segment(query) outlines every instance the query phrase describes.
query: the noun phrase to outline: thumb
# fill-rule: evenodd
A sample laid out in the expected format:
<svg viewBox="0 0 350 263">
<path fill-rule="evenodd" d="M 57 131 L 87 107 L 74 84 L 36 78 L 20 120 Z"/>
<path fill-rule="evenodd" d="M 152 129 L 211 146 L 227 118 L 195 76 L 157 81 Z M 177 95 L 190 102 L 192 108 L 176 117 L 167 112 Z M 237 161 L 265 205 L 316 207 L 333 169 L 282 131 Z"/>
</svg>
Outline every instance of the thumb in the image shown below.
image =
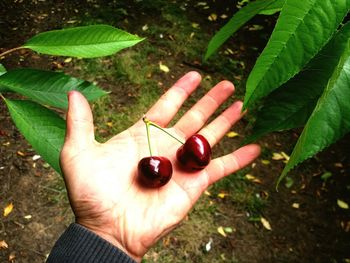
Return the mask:
<svg viewBox="0 0 350 263">
<path fill-rule="evenodd" d="M 68 110 L 66 120 L 66 135 L 65 142 L 77 149 L 81 149 L 85 148 L 93 142 L 94 142 L 94 129 L 92 112 L 88 102 L 84 96 L 80 92 L 76 91 L 70 91 L 68 94 Z"/>
</svg>

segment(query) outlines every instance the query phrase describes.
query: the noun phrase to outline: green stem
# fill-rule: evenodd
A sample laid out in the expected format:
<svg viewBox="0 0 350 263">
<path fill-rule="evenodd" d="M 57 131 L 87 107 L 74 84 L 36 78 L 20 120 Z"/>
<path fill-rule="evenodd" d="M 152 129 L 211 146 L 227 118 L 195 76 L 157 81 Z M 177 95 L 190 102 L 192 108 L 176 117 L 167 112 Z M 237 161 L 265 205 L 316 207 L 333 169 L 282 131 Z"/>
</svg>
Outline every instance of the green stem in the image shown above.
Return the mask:
<svg viewBox="0 0 350 263">
<path fill-rule="evenodd" d="M 148 143 L 149 150 L 150 154 L 150 156 L 152 156 L 152 152 L 150 140 L 149 126 L 150 124 L 148 120 L 144 117 L 143 120 L 146 126 L 147 139 Z"/>
<path fill-rule="evenodd" d="M 163 128 L 149 120 L 145 117 L 144 116 L 143 120 L 146 124 L 146 126 L 149 126 L 150 125 L 155 127 L 166 133 L 168 135 L 183 145 L 185 143 L 183 142 L 174 136 Z"/>
<path fill-rule="evenodd" d="M 21 46 L 19 47 L 13 48 L 6 51 L 0 54 L 0 59 L 4 56 L 8 54 L 21 49 L 25 49 L 26 47 Z"/>
</svg>

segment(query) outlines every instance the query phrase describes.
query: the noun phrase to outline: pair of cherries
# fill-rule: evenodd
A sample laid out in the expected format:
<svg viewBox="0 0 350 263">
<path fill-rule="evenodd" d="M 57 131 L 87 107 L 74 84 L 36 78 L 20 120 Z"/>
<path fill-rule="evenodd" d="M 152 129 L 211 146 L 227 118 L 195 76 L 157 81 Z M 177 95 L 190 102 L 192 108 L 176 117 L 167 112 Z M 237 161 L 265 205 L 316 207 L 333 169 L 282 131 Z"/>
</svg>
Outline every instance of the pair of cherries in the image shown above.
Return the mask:
<svg viewBox="0 0 350 263">
<path fill-rule="evenodd" d="M 211 159 L 211 148 L 205 137 L 199 134 L 193 135 L 187 139 L 185 143 L 182 142 L 161 127 L 145 118 L 142 118 L 146 125 L 148 144 L 151 155 L 140 160 L 138 164 L 138 179 L 141 184 L 146 187 L 155 188 L 163 186 L 171 180 L 173 170 L 172 165 L 169 159 L 163 156 L 152 156 L 151 146 L 150 145 L 149 126 L 153 126 L 161 130 L 181 143 L 182 145 L 176 152 L 177 161 L 184 170 L 189 171 L 196 171 L 205 168 L 209 163 Z"/>
</svg>

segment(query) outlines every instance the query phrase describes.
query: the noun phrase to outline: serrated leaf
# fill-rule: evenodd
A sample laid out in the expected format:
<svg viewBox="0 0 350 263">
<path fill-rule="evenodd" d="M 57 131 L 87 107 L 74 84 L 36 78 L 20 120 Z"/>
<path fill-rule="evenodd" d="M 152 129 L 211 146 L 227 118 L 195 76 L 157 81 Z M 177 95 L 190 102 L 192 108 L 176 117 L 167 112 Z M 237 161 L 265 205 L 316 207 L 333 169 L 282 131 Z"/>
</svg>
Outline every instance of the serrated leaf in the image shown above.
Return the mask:
<svg viewBox="0 0 350 263">
<path fill-rule="evenodd" d="M 218 48 L 222 46 L 224 42 L 240 28 L 252 18 L 260 12 L 265 9 L 270 5 L 276 2 L 284 2 L 284 0 L 260 0 L 251 2 L 242 8 L 236 13 L 234 15 L 214 36 L 210 41 L 208 45 L 206 53 L 203 60 L 207 60 Z"/>
<path fill-rule="evenodd" d="M 349 101 L 350 95 L 350 38 L 344 40 L 347 44 L 339 60 L 338 64 L 334 69 L 332 74 L 325 89 L 307 123 L 304 128 L 292 153 L 289 161 L 283 171 L 278 181 L 279 182 L 294 166 L 311 157 L 343 136 L 350 131 L 350 105 Z"/>
<path fill-rule="evenodd" d="M 67 92 L 71 90 L 79 90 L 89 101 L 94 100 L 108 93 L 89 82 L 69 76 L 59 72 L 45 71 L 34 69 L 23 68 L 9 71 L 0 77 L 0 84 L 11 90 L 28 97 L 42 104 L 62 108 L 67 108 L 68 104 L 67 96 Z"/>
<path fill-rule="evenodd" d="M 31 145 L 56 171 L 60 173 L 59 156 L 64 141 L 65 133 L 65 122 L 62 118 L 52 111 L 32 101 L 12 100 L 6 99 L 5 101 L 11 116 L 17 127 Z"/>
<path fill-rule="evenodd" d="M 295 0 L 286 0 L 274 30 L 265 48 L 256 63 L 247 80 L 246 91 L 244 103 L 244 109 L 246 109 L 259 99 L 265 96 L 280 86 L 291 78 L 303 68 L 320 50 L 329 40 L 342 21 L 349 10 L 350 5 L 350 1 L 346 0 L 307 0 L 303 1 Z"/>
<path fill-rule="evenodd" d="M 89 26 L 77 27 L 50 31 L 41 33 L 33 37 L 26 42 L 23 47 L 28 48 L 40 53 L 51 55 L 67 56 L 89 58 L 105 56 L 113 54 L 123 49 L 134 45 L 143 40 L 143 38 L 130 34 L 124 31 L 108 25 L 91 25 Z"/>
<path fill-rule="evenodd" d="M 289 129 L 304 126 L 316 105 L 318 100 L 327 84 L 332 73 L 344 51 L 347 47 L 347 43 L 346 39 L 350 38 L 350 23 L 347 23 L 332 39 L 306 67 L 303 71 L 278 89 L 270 94 L 264 102 L 263 106 L 258 112 L 256 121 L 253 128 L 253 134 L 246 139 L 243 143 L 249 143 L 270 132 Z"/>
<path fill-rule="evenodd" d="M 3 214 L 4 217 L 6 217 L 12 212 L 14 207 L 13 203 L 9 203 L 4 209 Z"/>
</svg>

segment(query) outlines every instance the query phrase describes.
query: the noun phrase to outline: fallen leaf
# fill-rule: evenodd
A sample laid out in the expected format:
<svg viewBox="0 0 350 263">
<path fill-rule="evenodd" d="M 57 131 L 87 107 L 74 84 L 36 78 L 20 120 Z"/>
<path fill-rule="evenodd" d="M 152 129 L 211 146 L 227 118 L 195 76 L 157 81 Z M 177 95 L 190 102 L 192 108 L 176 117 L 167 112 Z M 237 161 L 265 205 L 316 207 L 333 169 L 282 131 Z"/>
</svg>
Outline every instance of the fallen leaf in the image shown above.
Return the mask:
<svg viewBox="0 0 350 263">
<path fill-rule="evenodd" d="M 113 127 L 113 122 L 107 122 L 106 125 L 111 128 Z"/>
<path fill-rule="evenodd" d="M 209 21 L 216 21 L 217 19 L 217 14 L 213 13 L 209 15 L 208 18 Z"/>
<path fill-rule="evenodd" d="M 41 156 L 39 155 L 34 155 L 32 158 L 33 161 L 35 161 L 41 158 Z"/>
<path fill-rule="evenodd" d="M 63 61 L 66 63 L 70 63 L 72 60 L 72 58 L 70 57 L 68 58 L 67 58 Z"/>
<path fill-rule="evenodd" d="M 8 247 L 8 245 L 5 240 L 1 240 L 0 243 L 0 249 L 7 249 Z"/>
<path fill-rule="evenodd" d="M 261 216 L 260 221 L 262 224 L 266 229 L 271 231 L 272 229 L 270 224 L 268 220 L 263 217 L 262 218 Z"/>
<path fill-rule="evenodd" d="M 12 212 L 14 207 L 13 203 L 11 203 L 7 205 L 4 210 L 3 215 L 5 217 L 6 217 Z"/>
<path fill-rule="evenodd" d="M 332 173 L 330 172 L 325 172 L 325 173 L 321 175 L 321 178 L 323 181 L 327 181 L 332 175 Z"/>
<path fill-rule="evenodd" d="M 213 239 L 211 238 L 210 237 L 209 241 L 205 246 L 205 250 L 208 252 L 211 250 L 212 246 Z"/>
<path fill-rule="evenodd" d="M 286 154 L 286 153 L 282 151 L 281 153 L 284 157 L 286 161 L 289 161 L 290 157 L 290 156 Z"/>
<path fill-rule="evenodd" d="M 27 155 L 25 153 L 21 151 L 17 151 L 17 155 L 22 156 L 20 157 L 24 157 Z"/>
<path fill-rule="evenodd" d="M 270 161 L 268 160 L 263 159 L 262 161 L 261 159 L 261 163 L 265 165 L 266 165 L 270 164 Z"/>
<path fill-rule="evenodd" d="M 191 26 L 196 29 L 199 29 L 200 27 L 198 23 L 192 23 Z"/>
<path fill-rule="evenodd" d="M 219 17 L 222 19 L 226 19 L 228 16 L 225 14 L 223 14 Z"/>
<path fill-rule="evenodd" d="M 24 216 L 25 219 L 30 220 L 32 217 L 32 215 L 28 215 Z"/>
<path fill-rule="evenodd" d="M 16 257 L 16 253 L 15 252 L 11 252 L 8 258 L 8 261 L 12 263 L 13 262 L 15 262 Z"/>
<path fill-rule="evenodd" d="M 223 227 L 221 226 L 217 228 L 218 233 L 225 237 L 227 237 L 226 233 L 225 232 Z"/>
<path fill-rule="evenodd" d="M 337 199 L 337 203 L 340 208 L 345 209 L 349 209 L 349 205 L 344 201 L 339 199 Z"/>
<path fill-rule="evenodd" d="M 233 131 L 231 131 L 227 133 L 226 136 L 230 138 L 233 138 L 239 136 L 239 134 Z"/>
<path fill-rule="evenodd" d="M 284 160 L 285 159 L 283 155 L 280 153 L 273 153 L 272 159 L 275 160 Z"/>
<path fill-rule="evenodd" d="M 300 205 L 299 203 L 293 203 L 292 206 L 293 208 L 298 209 L 299 209 Z"/>
<path fill-rule="evenodd" d="M 234 230 L 230 227 L 225 227 L 224 230 L 226 233 L 233 233 Z"/>
<path fill-rule="evenodd" d="M 162 64 L 162 62 L 159 62 L 159 66 L 160 70 L 166 73 L 168 73 L 170 70 L 166 65 Z"/>
<path fill-rule="evenodd" d="M 218 194 L 218 197 L 222 199 L 229 195 L 228 193 L 222 192 Z"/>
<path fill-rule="evenodd" d="M 147 31 L 149 27 L 148 26 L 146 23 L 142 28 L 143 31 Z"/>
<path fill-rule="evenodd" d="M 250 181 L 255 183 L 262 184 L 261 180 L 250 174 L 246 174 L 245 177 L 246 179 Z"/>
<path fill-rule="evenodd" d="M 207 190 L 205 190 L 204 194 L 208 196 L 211 196 L 211 193 Z"/>
</svg>

